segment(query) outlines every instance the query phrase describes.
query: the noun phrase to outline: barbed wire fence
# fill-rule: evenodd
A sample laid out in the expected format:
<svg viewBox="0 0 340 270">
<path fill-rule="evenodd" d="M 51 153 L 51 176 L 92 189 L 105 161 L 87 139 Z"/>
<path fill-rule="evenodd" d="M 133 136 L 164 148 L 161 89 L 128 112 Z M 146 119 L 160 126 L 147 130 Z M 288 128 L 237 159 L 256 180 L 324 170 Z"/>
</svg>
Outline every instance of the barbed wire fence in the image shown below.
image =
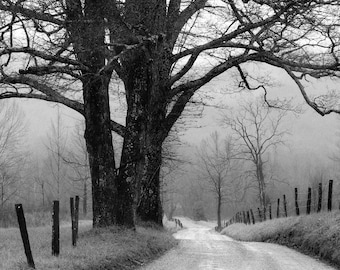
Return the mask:
<svg viewBox="0 0 340 270">
<path fill-rule="evenodd" d="M 308 215 L 312 213 L 317 213 L 323 211 L 331 211 L 336 209 L 340 209 L 340 204 L 336 207 L 335 203 L 333 199 L 334 195 L 338 195 L 338 192 L 334 192 L 334 180 L 329 180 L 327 184 L 320 183 L 316 186 L 301 190 L 302 189 L 294 188 L 291 194 L 283 194 L 274 201 L 266 206 L 266 208 L 258 207 L 250 208 L 239 211 L 230 219 L 223 222 L 225 227 L 235 223 L 254 224 L 276 218 L 294 216 L 298 216 L 304 214 Z"/>
</svg>

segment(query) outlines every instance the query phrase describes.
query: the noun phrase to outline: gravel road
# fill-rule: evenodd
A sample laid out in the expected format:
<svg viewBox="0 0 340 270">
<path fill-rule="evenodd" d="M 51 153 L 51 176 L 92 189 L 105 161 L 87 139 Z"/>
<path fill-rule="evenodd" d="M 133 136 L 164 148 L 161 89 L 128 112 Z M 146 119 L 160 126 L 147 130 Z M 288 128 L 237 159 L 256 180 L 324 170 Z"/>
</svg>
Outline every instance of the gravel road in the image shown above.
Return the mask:
<svg viewBox="0 0 340 270">
<path fill-rule="evenodd" d="M 214 231 L 214 224 L 203 222 L 194 222 L 188 219 L 180 218 L 185 228 L 174 234 L 174 237 L 180 240 L 179 246 L 172 250 L 156 261 L 141 268 L 141 270 L 239 270 L 321 270 L 326 270 L 335 269 L 324 264 L 316 260 L 285 247 L 273 244 L 249 242 L 241 242 L 235 241 Z"/>
</svg>

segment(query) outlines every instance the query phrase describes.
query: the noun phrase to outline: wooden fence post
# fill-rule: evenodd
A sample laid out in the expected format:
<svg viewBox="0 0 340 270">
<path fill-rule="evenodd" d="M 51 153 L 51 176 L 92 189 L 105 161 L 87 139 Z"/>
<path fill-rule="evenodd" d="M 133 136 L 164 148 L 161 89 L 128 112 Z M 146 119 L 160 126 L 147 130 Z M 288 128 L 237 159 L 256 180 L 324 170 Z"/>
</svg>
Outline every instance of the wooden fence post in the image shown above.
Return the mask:
<svg viewBox="0 0 340 270">
<path fill-rule="evenodd" d="M 252 217 L 252 223 L 255 224 L 255 219 L 254 214 L 252 209 L 250 209 L 251 219 Z"/>
<path fill-rule="evenodd" d="M 79 196 L 76 196 L 75 199 L 75 237 L 77 243 L 78 235 L 79 219 Z"/>
<path fill-rule="evenodd" d="M 72 246 L 76 246 L 76 242 L 75 229 L 75 216 L 74 209 L 75 211 L 74 204 L 74 199 L 72 196 L 70 199 L 70 208 L 71 220 L 71 224 L 72 240 Z M 177 224 L 175 220 L 176 226 L 177 228 Z"/>
<path fill-rule="evenodd" d="M 53 201 L 53 205 L 52 218 L 53 222 L 52 229 L 52 255 L 57 256 L 60 254 L 60 233 L 59 214 L 59 201 Z"/>
<path fill-rule="evenodd" d="M 18 221 L 20 232 L 24 247 L 25 253 L 29 267 L 34 268 L 35 270 L 35 265 L 32 254 L 27 229 L 24 213 L 23 209 L 22 204 L 15 204 L 15 207 Z"/>
<path fill-rule="evenodd" d="M 318 188 L 318 201 L 317 212 L 320 212 L 322 207 L 322 183 L 319 183 Z"/>
<path fill-rule="evenodd" d="M 78 237 L 79 218 L 79 196 L 75 196 L 75 201 L 73 197 L 70 198 L 70 211 L 71 215 L 72 233 L 72 245 L 75 246 L 76 246 L 77 241 Z M 176 223 L 176 220 L 175 221 Z M 177 223 L 176 224 L 177 226 Z"/>
<path fill-rule="evenodd" d="M 277 218 L 281 217 L 280 216 L 280 198 L 278 198 L 277 201 Z"/>
<path fill-rule="evenodd" d="M 247 214 L 247 224 L 251 225 L 249 224 L 251 224 L 250 218 L 250 214 L 248 209 Z"/>
<path fill-rule="evenodd" d="M 329 184 L 328 195 L 328 211 L 332 211 L 332 194 L 333 184 L 333 180 L 329 180 Z"/>
<path fill-rule="evenodd" d="M 283 195 L 283 201 L 284 207 L 285 217 L 289 216 L 287 214 L 287 204 L 286 197 L 287 196 Z"/>
<path fill-rule="evenodd" d="M 306 210 L 306 214 L 309 215 L 311 211 L 311 189 L 309 186 L 308 190 L 307 205 Z"/>
<path fill-rule="evenodd" d="M 273 205 L 269 204 L 269 215 L 270 221 L 272 218 L 272 206 Z"/>
<path fill-rule="evenodd" d="M 299 212 L 298 197 L 298 190 L 299 189 L 295 188 L 295 203 L 296 215 L 299 216 L 300 210 Z"/>
</svg>

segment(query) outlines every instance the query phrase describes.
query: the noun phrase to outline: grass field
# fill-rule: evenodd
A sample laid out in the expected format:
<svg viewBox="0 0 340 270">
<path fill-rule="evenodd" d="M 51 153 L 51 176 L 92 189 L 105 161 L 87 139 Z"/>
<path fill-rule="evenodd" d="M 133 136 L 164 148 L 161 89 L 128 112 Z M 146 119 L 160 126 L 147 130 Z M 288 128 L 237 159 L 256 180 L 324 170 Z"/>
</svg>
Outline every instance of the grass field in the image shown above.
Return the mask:
<svg viewBox="0 0 340 270">
<path fill-rule="evenodd" d="M 308 215 L 309 216 L 304 215 L 296 217 L 281 218 L 267 221 L 253 225 L 235 224 L 231 225 L 224 229 L 221 233 L 229 236 L 237 240 L 246 241 L 269 242 L 281 244 L 298 250 L 309 255 L 315 256 L 340 268 L 340 211 L 332 211 L 334 212 Z"/>
<path fill-rule="evenodd" d="M 51 255 L 51 227 L 47 226 L 43 227 L 28 228 L 31 246 L 36 268 L 41 270 L 56 269 L 82 269 L 86 270 L 105 269 L 133 269 L 159 256 L 172 247 L 177 243 L 169 233 L 162 229 L 142 227 L 137 227 L 136 231 L 120 229 L 116 227 L 104 229 L 92 229 L 91 221 L 81 221 L 79 228 L 79 238 L 77 247 L 72 247 L 71 242 L 71 229 L 69 224 L 62 224 L 60 231 L 60 257 L 55 257 Z M 8 229 L 0 229 L 0 269 L 11 270 L 28 269 L 19 230 L 18 228 L 10 228 Z"/>
</svg>

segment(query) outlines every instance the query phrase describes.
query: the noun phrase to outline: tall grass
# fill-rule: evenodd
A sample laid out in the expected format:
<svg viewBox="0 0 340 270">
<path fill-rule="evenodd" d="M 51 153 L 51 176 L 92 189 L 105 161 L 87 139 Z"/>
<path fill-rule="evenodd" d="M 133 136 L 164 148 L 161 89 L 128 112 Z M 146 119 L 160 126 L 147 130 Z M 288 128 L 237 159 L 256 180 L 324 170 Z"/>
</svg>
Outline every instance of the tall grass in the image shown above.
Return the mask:
<svg viewBox="0 0 340 270">
<path fill-rule="evenodd" d="M 49 211 L 33 211 L 31 212 L 25 211 L 25 217 L 26 223 L 28 227 L 37 227 L 49 225 L 51 224 L 51 210 L 47 210 Z M 9 210 L 1 211 L 0 214 L 0 228 L 4 228 L 17 227 L 18 223 L 16 213 L 13 206 L 13 209 Z M 61 222 L 65 222 L 70 220 L 70 214 L 67 212 L 60 212 L 60 218 Z"/>
<path fill-rule="evenodd" d="M 77 247 L 72 247 L 71 242 L 71 230 L 70 226 L 65 224 L 61 226 L 61 252 L 59 257 L 55 257 L 51 255 L 51 230 L 50 226 L 32 228 L 28 228 L 33 256 L 35 261 L 36 269 L 46 270 L 53 269 L 73 270 L 74 269 L 94 270 L 99 269 L 134 269 L 138 266 L 143 264 L 162 254 L 177 243 L 170 234 L 161 229 L 137 227 L 136 231 L 130 230 L 126 230 L 115 227 L 103 229 L 92 229 L 91 221 L 81 221 L 79 229 L 80 233 Z M 0 269 L 9 270 L 18 270 L 26 269 L 27 266 L 19 230 L 15 228 L 0 229 Z"/>
<path fill-rule="evenodd" d="M 229 236 L 237 240 L 246 241 L 271 242 L 280 244 L 294 248 L 306 254 L 316 256 L 336 266 L 340 267 L 340 211 L 333 211 L 333 212 L 308 215 L 304 215 L 296 217 L 281 218 L 267 221 L 253 225 L 237 224 L 231 225 L 224 229 L 221 233 Z"/>
</svg>

